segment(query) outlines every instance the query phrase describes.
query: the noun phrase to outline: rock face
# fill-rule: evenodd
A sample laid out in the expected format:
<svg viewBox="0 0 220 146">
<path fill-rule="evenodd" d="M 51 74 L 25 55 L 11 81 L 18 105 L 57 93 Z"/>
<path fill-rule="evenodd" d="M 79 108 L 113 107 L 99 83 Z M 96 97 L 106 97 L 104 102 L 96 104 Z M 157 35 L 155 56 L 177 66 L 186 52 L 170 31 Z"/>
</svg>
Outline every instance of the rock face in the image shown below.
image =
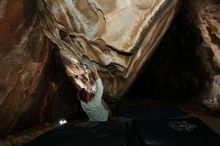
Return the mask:
<svg viewBox="0 0 220 146">
<path fill-rule="evenodd" d="M 219 84 L 220 76 L 220 30 L 220 17 L 219 12 L 220 14 L 219 6 L 220 8 L 220 2 L 217 0 L 207 0 L 201 1 L 197 0 L 193 2 L 195 3 L 190 3 L 186 2 L 184 7 L 188 8 L 188 10 L 190 15 L 189 19 L 192 21 L 199 30 L 202 38 L 201 46 L 198 46 L 197 54 L 198 54 L 202 63 L 205 67 L 206 71 L 209 75 L 211 79 L 210 83 L 208 84 L 208 88 L 205 98 L 207 98 L 212 99 L 217 97 L 220 102 L 220 82 Z"/>
<path fill-rule="evenodd" d="M 46 121 L 52 121 L 69 114 L 74 117 L 74 112 L 78 112 L 74 103 L 74 98 L 69 96 L 73 95 L 74 89 L 70 87 L 66 89 L 66 85 L 71 84 L 65 78 L 60 75 L 61 69 L 55 71 L 56 64 L 53 56 L 53 46 L 51 42 L 44 34 L 43 30 L 39 24 L 39 20 L 37 16 L 37 5 L 35 0 L 11 0 L 13 1 L 2 0 L 0 3 L 0 124 L 1 122 L 0 131 L 0 137 L 4 136 L 13 131 L 18 131 L 25 128 L 28 128 L 39 123 Z"/>
<path fill-rule="evenodd" d="M 64 117 L 69 118 L 77 117 L 78 109 L 77 100 L 74 96 L 79 89 L 84 88 L 91 92 L 95 90 L 94 82 L 88 66 L 92 64 L 96 66 L 103 80 L 104 86 L 104 97 L 115 100 L 120 99 L 127 91 L 135 80 L 144 64 L 149 60 L 170 24 L 178 8 L 179 4 L 179 0 L 69 0 L 0 0 L 0 124 L 0 137 L 4 136 L 12 132 L 18 131 L 46 121 L 55 121 L 60 118 Z M 220 18 L 219 12 L 220 2 L 217 0 L 196 0 L 194 1 L 182 1 L 184 10 L 183 16 L 187 19 L 180 23 L 188 24 L 192 23 L 198 33 L 195 44 L 196 56 L 201 59 L 193 65 L 202 65 L 202 72 L 206 77 L 211 79 L 207 88 L 207 98 L 219 98 L 220 94 Z M 165 58 L 171 71 L 173 68 L 172 63 L 169 64 L 169 58 L 176 58 L 178 52 L 183 59 L 182 63 L 188 56 L 184 47 L 188 47 L 183 40 L 189 40 L 192 35 L 188 32 L 193 30 L 185 30 L 183 35 L 183 30 L 178 29 L 169 34 L 167 39 L 172 47 L 173 42 L 178 43 L 183 46 L 181 51 L 185 52 L 185 56 L 175 49 L 173 54 L 169 54 L 170 56 L 159 59 L 159 63 L 148 68 L 153 70 L 159 64 L 165 66 L 160 62 Z M 169 73 L 173 80 L 173 87 L 176 87 L 176 82 L 188 82 L 193 86 L 202 78 L 197 78 L 194 82 L 191 71 L 194 66 L 186 65 L 185 70 L 179 69 L 180 76 L 188 76 L 188 81 L 178 76 L 174 78 L 172 73 Z M 157 70 L 157 76 L 161 77 L 162 72 Z M 155 76 L 155 72 L 151 72 L 148 76 Z M 194 64 L 189 61 L 185 61 L 189 64 Z M 180 87 L 177 93 L 184 88 Z M 162 79 L 163 81 L 158 83 L 163 83 L 167 81 Z M 180 29 L 183 26 L 178 24 Z M 189 91 L 187 87 L 183 89 Z M 183 39 L 178 37 L 186 37 Z"/>
<path fill-rule="evenodd" d="M 76 1 L 43 0 L 38 3 L 40 14 L 40 23 L 46 35 L 51 41 L 57 45 L 61 59 L 66 69 L 66 72 L 77 89 L 85 88 L 89 92 L 94 92 L 94 81 L 91 76 L 88 65 L 93 64 L 97 67 L 104 84 L 104 92 L 107 97 L 117 99 L 121 97 L 128 89 L 138 74 L 140 69 L 149 58 L 158 43 L 170 24 L 176 12 L 178 4 L 178 0 L 157 0 L 153 1 L 135 0 L 109 0 L 105 1 L 97 0 L 74 0 Z"/>
<path fill-rule="evenodd" d="M 50 45 L 50 41 L 45 37 L 43 32 L 38 24 L 38 20 L 36 14 L 36 6 L 35 1 L 20 1 L 14 0 L 10 1 L 4 0 L 0 2 L 0 120 L 1 124 L 0 129 L 0 134 L 1 136 L 11 131 L 14 126 L 20 121 L 25 114 L 29 114 L 34 116 L 39 102 L 37 102 L 39 96 L 36 92 L 41 80 L 45 66 L 49 56 Z M 23 117 L 24 122 L 27 117 Z"/>
<path fill-rule="evenodd" d="M 137 0 L 108 0 L 104 1 L 98 0 L 68 0 L 64 1 L 56 0 L 10 0 L 2 0 L 0 3 L 0 105 L 0 137 L 4 136 L 12 132 L 24 129 L 45 121 L 53 121 L 63 117 L 74 117 L 78 108 L 76 98 L 73 97 L 75 89 L 86 88 L 89 92 L 93 92 L 95 87 L 88 65 L 93 64 L 97 67 L 103 81 L 105 89 L 105 96 L 116 99 L 120 98 L 129 88 L 132 83 L 135 79 L 140 69 L 149 58 L 152 53 L 170 24 L 176 12 L 178 4 L 178 0 L 157 0 L 153 1 Z M 69 78 L 65 78 L 61 65 L 63 65 L 66 72 Z M 62 64 L 56 63 L 60 59 Z"/>
<path fill-rule="evenodd" d="M 143 97 L 142 90 L 138 90 L 141 84 L 144 84 L 144 92 L 148 94 L 144 97 L 171 99 L 169 98 L 185 100 L 193 98 L 197 100 L 201 97 L 205 99 L 216 100 L 220 101 L 220 86 L 219 49 L 220 44 L 219 37 L 219 10 L 220 2 L 216 0 L 196 0 L 194 1 L 184 1 L 177 16 L 169 29 L 163 38 L 155 53 L 153 55 L 146 69 L 134 85 L 134 92 L 129 92 L 128 96 L 135 97 Z"/>
<path fill-rule="evenodd" d="M 103 80 L 104 86 L 104 98 L 115 100 L 120 99 L 127 91 L 135 80 L 144 64 L 147 62 L 169 26 L 178 8 L 179 4 L 179 0 L 104 0 L 37 0 L 2 0 L 0 3 L 0 120 L 1 124 L 0 129 L 0 137 L 4 136 L 12 132 L 21 130 L 46 121 L 55 121 L 60 118 L 64 117 L 69 118 L 77 117 L 78 109 L 77 100 L 74 96 L 79 89 L 84 88 L 90 92 L 94 92 L 95 88 L 93 79 L 88 66 L 92 64 L 96 66 Z M 220 98 L 220 21 L 219 12 L 220 2 L 217 0 L 196 0 L 194 1 L 183 1 L 183 7 L 181 7 L 183 21 L 175 24 L 179 27 L 173 27 L 170 33 L 163 39 L 169 43 L 169 48 L 175 44 L 179 44 L 172 54 L 168 53 L 169 57 L 164 56 L 158 63 L 153 61 L 155 64 L 150 66 L 147 70 L 154 70 L 147 75 L 161 77 L 162 72 L 154 72 L 155 65 L 162 68 L 167 63 L 171 71 L 173 68 L 172 63 L 172 57 L 178 60 L 177 56 L 184 58 L 181 62 L 186 62 L 191 65 L 185 65 L 185 70 L 180 68 L 178 71 L 168 72 L 164 72 L 164 76 L 169 75 L 173 80 L 173 89 L 169 92 L 173 92 L 176 86 L 176 93 L 180 93 L 180 89 L 189 92 L 191 87 L 199 86 L 200 82 L 207 82 L 210 78 L 206 88 L 207 89 L 206 98 Z M 200 58 L 193 62 L 183 60 L 189 57 L 186 53 L 192 54 L 191 49 L 187 50 L 186 39 L 189 43 L 194 30 L 196 30 L 195 38 L 196 42 L 191 45 L 196 52 L 195 56 Z M 188 29 L 185 25 L 193 24 L 194 28 L 183 31 L 178 28 Z M 201 68 L 201 75 L 192 67 L 197 65 L 202 67 L 194 67 Z M 158 83 L 159 86 L 168 81 L 162 78 Z M 178 82 L 182 82 L 183 86 L 177 87 Z M 166 59 L 162 65 L 160 61 Z M 190 84 L 189 88 L 184 85 Z M 179 38 L 175 42 L 175 37 Z M 165 52 L 170 52 L 168 48 Z"/>
</svg>

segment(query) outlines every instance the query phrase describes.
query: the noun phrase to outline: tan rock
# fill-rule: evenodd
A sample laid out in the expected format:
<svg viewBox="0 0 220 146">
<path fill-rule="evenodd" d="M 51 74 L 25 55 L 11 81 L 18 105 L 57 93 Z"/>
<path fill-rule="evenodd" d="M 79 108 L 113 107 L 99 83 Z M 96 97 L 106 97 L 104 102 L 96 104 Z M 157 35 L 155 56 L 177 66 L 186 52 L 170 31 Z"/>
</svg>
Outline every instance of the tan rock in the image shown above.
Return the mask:
<svg viewBox="0 0 220 146">
<path fill-rule="evenodd" d="M 44 0 L 45 6 L 43 3 L 39 3 L 42 15 L 41 20 L 41 24 L 44 29 L 45 34 L 58 46 L 61 57 L 64 61 L 67 73 L 76 85 L 78 89 L 85 88 L 90 92 L 94 91 L 94 80 L 90 78 L 91 75 L 87 73 L 84 63 L 84 58 L 87 58 L 87 62 L 91 62 L 96 65 L 100 73 L 104 83 L 104 87 L 106 95 L 113 98 L 119 98 L 127 91 L 139 72 L 139 71 L 155 49 L 161 38 L 168 28 L 178 8 L 178 0 L 157 0 L 153 1 L 137 0 L 118 0 L 110 1 L 92 0 L 74 1 Z"/>
</svg>

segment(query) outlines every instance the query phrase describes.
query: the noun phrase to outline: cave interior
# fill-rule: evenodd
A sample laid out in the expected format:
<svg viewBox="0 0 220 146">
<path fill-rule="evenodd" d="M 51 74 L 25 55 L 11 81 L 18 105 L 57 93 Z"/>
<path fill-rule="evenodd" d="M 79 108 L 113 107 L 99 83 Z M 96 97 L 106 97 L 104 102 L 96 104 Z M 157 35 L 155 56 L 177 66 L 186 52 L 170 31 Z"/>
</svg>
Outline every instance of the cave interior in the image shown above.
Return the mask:
<svg viewBox="0 0 220 146">
<path fill-rule="evenodd" d="M 176 15 L 169 28 L 156 48 L 153 54 L 148 62 L 144 64 L 135 80 L 127 92 L 123 96 L 123 97 L 116 101 L 104 96 L 104 98 L 109 105 L 113 113 L 112 120 L 109 121 L 110 125 L 106 124 L 99 126 L 122 129 L 124 125 L 118 125 L 113 122 L 118 121 L 128 121 L 129 116 L 129 110 L 131 110 L 131 114 L 144 114 L 141 112 L 145 112 L 154 118 L 142 123 L 140 121 L 139 125 L 153 124 L 149 122 L 156 117 L 151 114 L 157 114 L 156 119 L 164 118 L 161 109 L 165 112 L 168 108 L 168 117 L 173 114 L 175 117 L 176 112 L 185 117 L 196 117 L 206 124 L 214 131 L 220 135 L 220 115 L 219 109 L 211 109 L 206 107 L 202 102 L 207 93 L 212 81 L 212 77 L 206 66 L 201 58 L 200 49 L 203 44 L 203 39 L 200 31 L 193 22 L 189 20 L 187 11 L 184 6 L 181 6 L 179 11 Z M 21 139 L 21 141 L 26 141 L 24 137 L 30 133 L 34 133 L 28 141 L 41 135 L 47 131 L 46 129 L 55 129 L 60 127 L 59 122 L 60 119 L 64 119 L 71 123 L 80 123 L 88 120 L 78 101 L 77 94 L 77 88 L 73 86 L 72 82 L 67 74 L 60 58 L 58 54 L 59 50 L 57 45 L 51 45 L 52 50 L 45 68 L 44 69 L 45 75 L 40 79 L 42 80 L 38 90 L 45 93 L 48 88 L 53 88 L 49 83 L 57 84 L 56 89 L 53 89 L 54 93 L 49 94 L 50 105 L 43 109 L 43 120 L 33 118 L 32 122 L 26 123 L 21 122 L 37 111 L 27 112 L 23 119 L 21 117 L 12 130 L 10 130 L 2 141 L 13 141 L 13 139 Z M 206 50 L 206 55 L 210 57 L 210 61 L 213 56 L 213 52 Z M 75 126 L 62 126 L 67 131 Z M 36 145 L 37 141 L 36 141 L 26 146 L 32 145 Z M 52 141 L 53 140 L 46 136 L 42 138 L 45 138 Z M 126 114 L 127 118 L 120 117 L 124 114 Z M 36 108 L 41 105 L 36 105 L 32 108 Z M 117 138 L 111 135 L 112 139 L 117 139 Z M 160 132 L 164 129 L 157 129 Z M 136 112 L 132 113 L 132 111 L 139 110 Z M 113 142 L 108 143 L 117 145 Z M 154 144 L 149 142 L 148 145 Z M 214 68 L 218 72 L 218 68 Z M 219 137 L 211 134 L 214 137 Z M 208 133 L 211 131 L 205 131 Z"/>
</svg>

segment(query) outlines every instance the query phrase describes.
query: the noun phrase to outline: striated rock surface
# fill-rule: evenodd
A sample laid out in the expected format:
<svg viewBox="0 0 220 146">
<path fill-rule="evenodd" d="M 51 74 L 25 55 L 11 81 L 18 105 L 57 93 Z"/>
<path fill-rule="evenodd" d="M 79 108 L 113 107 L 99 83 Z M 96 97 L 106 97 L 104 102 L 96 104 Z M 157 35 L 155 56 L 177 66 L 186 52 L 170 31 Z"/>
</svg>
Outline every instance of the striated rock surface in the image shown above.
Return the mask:
<svg viewBox="0 0 220 146">
<path fill-rule="evenodd" d="M 75 86 L 78 88 L 85 88 L 90 92 L 94 91 L 94 81 L 91 80 L 89 70 L 85 64 L 90 64 L 92 63 L 96 65 L 103 79 L 105 88 L 105 95 L 116 98 L 121 96 L 134 80 L 140 68 L 149 57 L 152 51 L 168 27 L 176 11 L 177 1 L 171 1 L 167 0 L 150 2 L 151 1 L 105 1 L 107 2 L 89 0 L 65 1 L 38 1 L 38 4 L 40 13 L 37 12 L 37 1 L 32 0 L 14 1 L 1 0 L 0 5 L 0 67 L 0 120 L 1 124 L 0 129 L 1 136 L 17 130 L 29 127 L 37 123 L 47 120 L 56 120 L 63 116 L 70 117 L 74 115 L 74 111 L 77 111 L 77 105 L 74 106 L 74 102 L 73 98 L 68 90 L 75 90 L 67 87 Z M 58 56 L 51 55 L 53 48 L 51 41 L 58 46 L 58 55 L 61 59 L 66 71 L 74 85 L 70 85 L 67 80 L 58 76 L 62 76 L 55 66 L 61 64 L 55 64 L 51 59 Z M 56 76 L 47 74 L 56 72 Z"/>
<path fill-rule="evenodd" d="M 134 81 L 142 67 L 149 58 L 157 45 L 168 28 L 177 10 L 179 1 L 177 0 L 156 0 L 152 1 L 140 0 L 108 0 L 104 1 L 98 0 L 27 0 L 2 0 L 0 3 L 0 124 L 0 137 L 4 136 L 12 132 L 19 131 L 45 121 L 55 121 L 61 118 L 65 117 L 70 119 L 77 116 L 78 109 L 75 87 L 78 89 L 85 88 L 91 93 L 95 90 L 94 81 L 87 65 L 94 64 L 97 68 L 103 80 L 105 91 L 104 90 L 105 97 L 110 97 L 117 100 L 126 92 Z M 64 66 L 65 72 L 63 70 L 62 65 Z M 60 59 L 62 64 L 58 63 Z M 66 78 L 66 73 L 69 78 Z"/>
<path fill-rule="evenodd" d="M 42 94 L 37 92 L 37 89 L 40 84 L 45 66 L 49 56 L 50 48 L 50 41 L 45 37 L 43 32 L 38 24 L 38 20 L 36 16 L 36 5 L 35 1 L 21 1 L 13 0 L 9 1 L 5 0 L 0 1 L 0 124 L 1 122 L 0 131 L 0 136 L 10 132 L 17 123 L 23 120 L 27 125 L 31 124 L 27 121 L 31 121 L 36 118 L 36 113 L 37 107 L 39 103 L 39 98 Z M 32 114 L 33 119 L 25 120 Z"/>
<path fill-rule="evenodd" d="M 69 0 L 65 1 L 53 0 L 43 0 L 38 3 L 40 14 L 40 23 L 47 37 L 58 46 L 60 57 L 66 69 L 66 72 L 77 89 L 85 88 L 90 92 L 94 92 L 94 80 L 90 76 L 88 65 L 93 64 L 97 67 L 104 84 L 104 92 L 106 96 L 116 99 L 119 98 L 127 91 L 138 74 L 140 69 L 149 58 L 158 43 L 170 24 L 177 10 L 178 0 L 156 0 L 152 1 L 138 0 L 109 0 L 105 1 L 97 0 Z"/>
<path fill-rule="evenodd" d="M 52 51 L 54 47 L 50 40 L 45 35 L 39 23 L 39 19 L 37 17 L 37 5 L 35 0 L 10 0 L 12 1 L 2 0 L 0 3 L 0 124 L 0 137 L 4 136 L 12 132 L 19 131 L 45 121 L 56 121 L 63 116 L 67 118 L 70 117 L 74 117 L 77 111 L 77 107 L 73 97 L 74 88 L 69 85 L 70 83 L 63 75 L 62 68 L 55 66 L 61 66 L 56 63 L 55 55 Z"/>
<path fill-rule="evenodd" d="M 0 0 L 0 124 L 0 137 L 32 126 L 47 121 L 56 121 L 61 118 L 73 119 L 78 116 L 79 110 L 77 98 L 75 96 L 78 89 L 85 88 L 90 92 L 95 91 L 94 80 L 90 72 L 89 65 L 93 64 L 97 67 L 104 84 L 104 98 L 111 100 L 118 100 L 125 94 L 135 80 L 144 64 L 147 63 L 169 26 L 178 8 L 180 1 L 175 0 L 57 0 Z M 194 93 L 194 89 L 200 92 L 205 84 L 207 91 L 206 98 L 220 98 L 220 92 L 220 9 L 220 2 L 216 0 L 200 0 L 190 1 L 184 0 L 181 9 L 181 14 L 174 24 L 167 34 L 159 48 L 162 51 L 157 54 L 147 69 L 148 83 L 146 88 L 155 92 L 161 91 L 163 95 L 178 97 L 182 95 L 188 96 L 187 92 Z"/>
</svg>

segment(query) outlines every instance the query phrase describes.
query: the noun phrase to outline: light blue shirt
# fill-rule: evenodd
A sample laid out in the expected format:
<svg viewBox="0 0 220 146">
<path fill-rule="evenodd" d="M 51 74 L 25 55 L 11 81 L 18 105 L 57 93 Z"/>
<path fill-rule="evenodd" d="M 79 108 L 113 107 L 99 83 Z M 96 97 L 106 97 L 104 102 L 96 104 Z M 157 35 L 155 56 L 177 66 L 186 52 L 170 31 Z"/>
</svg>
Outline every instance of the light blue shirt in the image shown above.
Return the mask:
<svg viewBox="0 0 220 146">
<path fill-rule="evenodd" d="M 101 101 L 102 100 L 103 90 L 103 85 L 101 79 L 97 79 L 99 80 L 96 80 L 96 90 L 95 94 L 93 99 L 92 97 L 92 100 L 87 103 L 86 103 L 82 101 L 81 100 L 81 105 L 83 109 L 86 113 L 89 118 L 89 121 L 107 121 L 108 119 L 109 111 L 105 109 Z"/>
</svg>

